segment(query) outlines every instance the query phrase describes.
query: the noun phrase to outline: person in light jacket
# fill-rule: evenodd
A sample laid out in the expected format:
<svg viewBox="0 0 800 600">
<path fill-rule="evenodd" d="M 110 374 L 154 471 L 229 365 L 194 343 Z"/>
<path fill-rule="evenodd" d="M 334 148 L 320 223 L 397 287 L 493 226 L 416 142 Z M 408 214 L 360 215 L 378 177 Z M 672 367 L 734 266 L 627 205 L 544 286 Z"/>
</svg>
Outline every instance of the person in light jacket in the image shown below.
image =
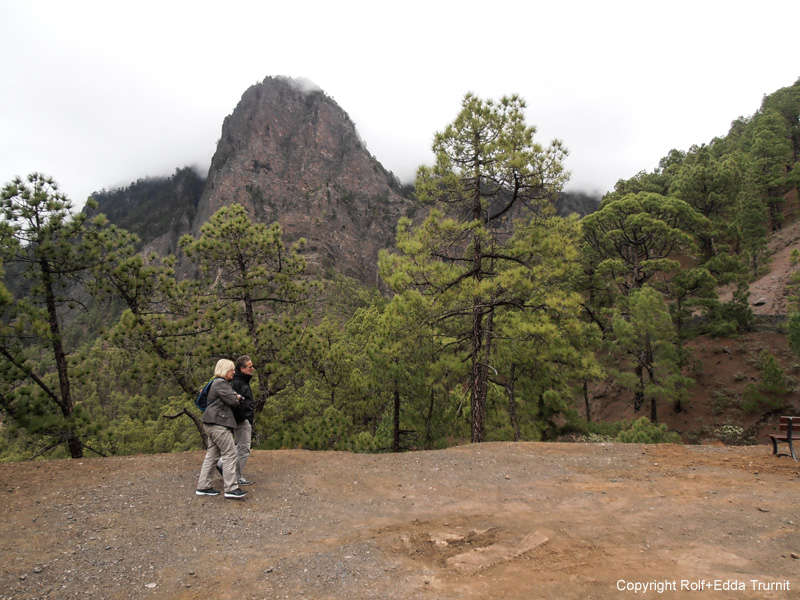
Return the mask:
<svg viewBox="0 0 800 600">
<path fill-rule="evenodd" d="M 237 424 L 234 430 L 234 438 L 237 450 L 238 458 L 236 470 L 237 474 L 237 482 L 239 486 L 253 484 L 242 474 L 251 451 L 252 431 L 255 414 L 255 402 L 250 384 L 254 371 L 254 367 L 251 357 L 247 355 L 243 355 L 235 360 L 235 373 L 230 383 L 233 390 L 241 397 L 239 405 L 232 411 Z M 222 474 L 223 465 L 220 457 L 215 468 Z"/>
<path fill-rule="evenodd" d="M 229 386 L 235 371 L 234 363 L 227 359 L 222 359 L 217 362 L 214 374 L 215 378 L 208 391 L 208 405 L 203 414 L 203 425 L 208 441 L 208 449 L 201 468 L 196 491 L 197 496 L 216 496 L 220 492 L 212 487 L 212 475 L 218 459 L 222 456 L 224 494 L 225 498 L 242 499 L 246 494 L 237 484 L 236 466 L 238 457 L 233 432 L 237 424 L 231 408 L 239 405 L 241 397 Z"/>
</svg>

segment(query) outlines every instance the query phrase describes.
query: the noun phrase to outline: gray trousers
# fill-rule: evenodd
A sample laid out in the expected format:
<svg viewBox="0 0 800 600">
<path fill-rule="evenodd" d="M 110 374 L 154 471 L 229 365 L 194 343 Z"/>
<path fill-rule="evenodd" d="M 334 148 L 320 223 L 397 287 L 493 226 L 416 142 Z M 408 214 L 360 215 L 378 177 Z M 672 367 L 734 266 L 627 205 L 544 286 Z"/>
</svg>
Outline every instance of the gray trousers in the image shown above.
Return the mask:
<svg viewBox="0 0 800 600">
<path fill-rule="evenodd" d="M 222 461 L 224 491 L 228 492 L 237 488 L 236 464 L 238 459 L 234 437 L 228 428 L 220 425 L 204 424 L 204 429 L 208 438 L 208 449 L 200 471 L 197 490 L 212 487 L 212 479 L 214 470 L 218 460 Z"/>
<path fill-rule="evenodd" d="M 236 447 L 238 459 L 236 466 L 236 473 L 237 479 L 243 477 L 243 471 L 246 463 L 250 455 L 252 436 L 252 427 L 249 421 L 245 420 L 234 429 L 234 440 Z M 218 463 L 222 468 L 222 458 Z"/>
</svg>

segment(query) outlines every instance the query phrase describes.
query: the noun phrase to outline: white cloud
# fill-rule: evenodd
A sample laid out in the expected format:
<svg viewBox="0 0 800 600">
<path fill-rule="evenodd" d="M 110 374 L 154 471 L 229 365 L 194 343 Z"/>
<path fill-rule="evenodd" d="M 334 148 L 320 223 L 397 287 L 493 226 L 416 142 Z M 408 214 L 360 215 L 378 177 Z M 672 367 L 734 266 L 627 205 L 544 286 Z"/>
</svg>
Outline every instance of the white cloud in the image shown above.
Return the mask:
<svg viewBox="0 0 800 600">
<path fill-rule="evenodd" d="M 432 136 L 453 119 L 467 90 L 489 98 L 518 92 L 528 102 L 528 120 L 538 126 L 541 142 L 558 136 L 571 151 L 567 164 L 574 174 L 570 187 L 606 191 L 619 179 L 653 167 L 672 148 L 684 149 L 727 133 L 731 120 L 757 111 L 762 96 L 794 83 L 799 75 L 794 38 L 780 31 L 781 23 L 797 22 L 800 3 L 768 0 L 741 12 L 731 3 L 704 1 L 669 3 L 501 0 L 494 3 L 410 0 L 401 4 L 309 1 L 303 3 L 146 1 L 132 2 L 8 0 L 0 4 L 0 20 L 7 25 L 0 43 L 0 181 L 33 171 L 47 172 L 80 204 L 91 191 L 149 176 L 168 175 L 177 167 L 195 164 L 208 168 L 224 120 L 247 88 L 269 76 L 289 76 L 302 86 L 318 86 L 350 115 L 372 154 L 404 180 L 411 180 L 419 163 L 430 162 Z"/>
</svg>

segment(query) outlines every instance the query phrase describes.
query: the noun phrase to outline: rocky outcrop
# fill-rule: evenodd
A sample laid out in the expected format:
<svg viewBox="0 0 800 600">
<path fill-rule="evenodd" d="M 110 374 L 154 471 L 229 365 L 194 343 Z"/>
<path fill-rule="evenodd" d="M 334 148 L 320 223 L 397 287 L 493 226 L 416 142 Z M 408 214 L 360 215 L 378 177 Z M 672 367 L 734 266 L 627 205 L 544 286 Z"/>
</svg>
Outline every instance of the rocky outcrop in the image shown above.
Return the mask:
<svg viewBox="0 0 800 600">
<path fill-rule="evenodd" d="M 412 207 L 412 202 L 399 194 L 400 182 L 368 153 L 348 115 L 330 98 L 320 90 L 291 79 L 270 77 L 246 90 L 234 111 L 224 121 L 220 140 L 211 164 L 205 189 L 199 203 L 193 229 L 195 234 L 219 207 L 235 203 L 242 204 L 253 218 L 265 223 L 280 222 L 286 243 L 306 239 L 304 251 L 312 271 L 323 273 L 332 269 L 368 284 L 377 284 L 377 258 L 379 250 L 393 245 L 397 220 Z"/>
</svg>

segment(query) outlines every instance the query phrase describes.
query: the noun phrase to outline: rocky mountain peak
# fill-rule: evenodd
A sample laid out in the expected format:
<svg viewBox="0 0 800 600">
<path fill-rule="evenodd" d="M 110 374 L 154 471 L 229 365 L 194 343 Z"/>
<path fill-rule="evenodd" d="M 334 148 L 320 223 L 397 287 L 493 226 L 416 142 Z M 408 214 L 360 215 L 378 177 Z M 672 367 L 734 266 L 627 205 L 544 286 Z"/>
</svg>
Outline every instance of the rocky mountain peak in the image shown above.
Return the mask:
<svg viewBox="0 0 800 600">
<path fill-rule="evenodd" d="M 413 201 L 401 195 L 401 183 L 368 152 L 348 114 L 314 84 L 284 77 L 269 77 L 246 90 L 232 113 L 223 122 L 220 138 L 205 181 L 190 169 L 179 169 L 169 180 L 141 180 L 124 189 L 95 194 L 100 204 L 98 211 L 108 214 L 113 222 L 139 234 L 145 251 L 164 256 L 178 252 L 178 241 L 184 233 L 198 234 L 203 224 L 222 206 L 241 203 L 254 220 L 268 224 L 278 221 L 283 229 L 285 242 L 291 243 L 303 237 L 307 241 L 303 251 L 314 274 L 340 273 L 369 285 L 378 284 L 377 257 L 380 249 L 393 247 L 398 218 L 416 211 Z M 574 212 L 585 214 L 595 209 L 598 200 L 585 195 L 562 193 L 555 207 L 563 214 Z M 178 270 L 186 276 L 192 269 L 186 263 Z"/>
<path fill-rule="evenodd" d="M 225 119 L 204 192 L 199 202 L 194 227 L 195 233 L 221 206 L 237 203 L 243 205 L 253 218 L 266 223 L 280 221 L 287 243 L 304 237 L 307 243 L 304 252 L 313 271 L 322 272 L 331 268 L 368 284 L 377 284 L 377 255 L 379 250 L 393 245 L 397 220 L 411 207 L 412 202 L 399 194 L 399 181 L 368 153 L 348 115 L 329 97 L 320 90 L 288 78 L 270 77 L 246 90 L 232 114 Z"/>
</svg>

